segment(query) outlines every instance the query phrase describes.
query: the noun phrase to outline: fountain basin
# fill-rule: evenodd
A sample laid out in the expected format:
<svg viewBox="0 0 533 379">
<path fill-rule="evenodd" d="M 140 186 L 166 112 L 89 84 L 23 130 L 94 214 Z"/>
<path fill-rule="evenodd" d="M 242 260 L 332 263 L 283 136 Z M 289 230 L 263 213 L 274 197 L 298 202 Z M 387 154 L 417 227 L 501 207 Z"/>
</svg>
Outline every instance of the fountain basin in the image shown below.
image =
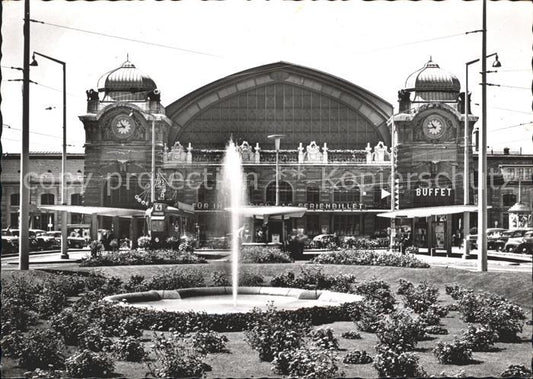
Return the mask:
<svg viewBox="0 0 533 379">
<path fill-rule="evenodd" d="M 247 313 L 255 308 L 266 309 L 269 304 L 273 304 L 278 310 L 292 310 L 309 307 L 317 307 L 338 306 L 342 304 L 361 301 L 362 297 L 357 295 L 321 290 L 310 290 L 290 288 L 270 287 L 238 287 L 238 294 L 237 307 L 233 304 L 232 287 L 200 287 L 171 290 L 163 290 L 121 294 L 105 297 L 104 300 L 123 306 L 132 306 L 145 309 L 175 312 L 204 312 L 208 314 Z"/>
</svg>

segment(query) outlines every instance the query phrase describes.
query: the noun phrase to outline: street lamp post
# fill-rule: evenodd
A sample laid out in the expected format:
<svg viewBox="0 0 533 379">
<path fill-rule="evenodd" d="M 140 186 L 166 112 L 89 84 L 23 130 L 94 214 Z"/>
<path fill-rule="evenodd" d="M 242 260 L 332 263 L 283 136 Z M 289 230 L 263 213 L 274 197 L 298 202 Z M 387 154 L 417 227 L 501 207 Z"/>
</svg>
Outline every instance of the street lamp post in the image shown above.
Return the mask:
<svg viewBox="0 0 533 379">
<path fill-rule="evenodd" d="M 479 58 L 465 63 L 465 95 L 464 118 L 464 173 L 463 175 L 464 205 L 469 205 L 470 201 L 470 182 L 469 178 L 470 172 L 470 164 L 469 159 L 471 146 L 470 145 L 469 120 L 470 107 L 469 96 L 469 66 L 482 60 Z M 469 238 L 470 220 L 470 212 L 464 212 L 463 221 L 464 250 L 463 254 L 463 258 L 466 258 L 470 252 Z M 495 56 L 495 60 L 492 66 L 495 67 L 500 67 L 501 63 L 499 62 L 497 53 L 493 53 L 485 56 L 488 58 Z"/>
<path fill-rule="evenodd" d="M 34 57 L 37 55 L 62 65 L 63 73 L 63 120 L 62 151 L 61 174 L 61 205 L 67 205 L 66 176 L 66 99 L 66 63 L 62 61 L 34 51 L 31 66 L 37 66 L 38 64 Z M 62 218 L 61 227 L 61 259 L 69 259 L 68 250 L 67 227 L 67 211 L 61 211 Z"/>
<path fill-rule="evenodd" d="M 273 135 L 269 135 L 267 138 L 276 140 L 275 141 L 276 161 L 275 187 L 275 205 L 279 207 L 279 160 L 280 140 L 285 136 L 281 134 L 275 134 Z"/>
</svg>

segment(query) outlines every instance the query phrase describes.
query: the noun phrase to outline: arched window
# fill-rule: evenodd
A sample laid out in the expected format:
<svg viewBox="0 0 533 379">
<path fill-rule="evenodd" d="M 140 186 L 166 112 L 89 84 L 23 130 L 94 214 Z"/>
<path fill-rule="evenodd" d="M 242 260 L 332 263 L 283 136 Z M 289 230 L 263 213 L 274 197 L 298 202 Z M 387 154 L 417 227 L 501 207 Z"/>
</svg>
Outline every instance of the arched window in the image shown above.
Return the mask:
<svg viewBox="0 0 533 379">
<path fill-rule="evenodd" d="M 343 203 L 359 203 L 360 201 L 360 191 L 359 187 L 355 186 L 354 188 L 349 189 L 343 188 L 335 189 L 334 192 L 334 202 Z"/>
<path fill-rule="evenodd" d="M 279 204 L 281 205 L 285 204 L 286 205 L 292 203 L 293 199 L 292 187 L 288 182 L 284 181 L 279 181 Z M 276 186 L 275 182 L 270 182 L 266 189 L 266 203 L 271 204 L 275 204 L 276 196 Z"/>
<path fill-rule="evenodd" d="M 315 204 L 320 202 L 320 191 L 318 186 L 314 185 L 310 185 L 307 189 L 307 198 L 306 196 L 307 203 L 313 203 Z"/>
<path fill-rule="evenodd" d="M 46 193 L 48 194 L 42 194 L 41 197 L 41 205 L 54 205 L 55 203 L 55 198 L 54 194 Z"/>
<path fill-rule="evenodd" d="M 10 205 L 13 206 L 19 206 L 20 204 L 20 194 L 18 193 L 14 193 L 16 194 L 11 194 L 10 199 Z"/>
</svg>

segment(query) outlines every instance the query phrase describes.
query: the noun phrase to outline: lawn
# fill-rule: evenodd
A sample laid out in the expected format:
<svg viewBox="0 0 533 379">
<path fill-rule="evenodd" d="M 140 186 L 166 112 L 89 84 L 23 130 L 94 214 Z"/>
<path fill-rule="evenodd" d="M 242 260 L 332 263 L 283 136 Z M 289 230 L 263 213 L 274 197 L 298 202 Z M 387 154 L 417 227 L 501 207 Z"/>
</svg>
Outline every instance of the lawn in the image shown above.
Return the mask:
<svg viewBox="0 0 533 379">
<path fill-rule="evenodd" d="M 505 272 L 488 272 L 483 273 L 463 271 L 451 268 L 412 269 L 406 268 L 360 266 L 314 265 L 295 263 L 297 264 L 244 264 L 241 270 L 263 275 L 267 283 L 274 276 L 287 271 L 299 272 L 301 268 L 320 268 L 327 275 L 354 274 L 360 282 L 377 278 L 389 283 L 398 302 L 397 307 L 402 308 L 402 297 L 395 294 L 400 278 L 416 283 L 426 280 L 440 288 L 439 305 L 451 304 L 455 302 L 444 290 L 445 285 L 457 284 L 464 287 L 490 292 L 501 295 L 523 307 L 527 314 L 527 319 L 531 320 L 531 275 L 527 273 Z M 497 376 L 512 363 L 531 367 L 531 325 L 526 324 L 523 331 L 520 335 L 521 341 L 513 343 L 496 343 L 496 350 L 492 352 L 473 352 L 474 361 L 467 365 L 443 365 L 438 362 L 432 351 L 438 341 L 450 341 L 468 325 L 461 320 L 457 311 L 452 311 L 440 323 L 448 330 L 448 334 L 443 336 L 433 336 L 429 339 L 418 343 L 415 352 L 420 358 L 420 364 L 426 371 L 429 376 L 453 376 L 463 371 L 466 376 L 478 377 Z M 229 341 L 227 345 L 229 353 L 208 354 L 206 361 L 214 369 L 206 374 L 208 378 L 221 377 L 256 377 L 279 376 L 272 372 L 270 363 L 260 361 L 257 354 L 244 340 L 244 332 L 224 332 Z M 357 329 L 353 322 L 336 322 L 325 326 L 331 327 L 339 341 L 341 350 L 337 352 L 339 357 L 338 364 L 347 377 L 376 377 L 377 373 L 372 364 L 350 365 L 342 363 L 343 357 L 349 352 L 355 350 L 365 350 L 374 358 L 377 338 L 373 333 L 359 332 L 363 338 L 356 340 L 350 340 L 340 337 L 343 332 Z M 107 277 L 115 276 L 125 280 L 134 275 L 142 275 L 149 279 L 169 266 L 130 266 L 128 267 L 70 268 L 71 271 L 97 272 Z M 134 378 L 142 378 L 148 373 L 146 364 L 115 361 L 115 376 Z M 26 370 L 16 367 L 13 360 L 2 357 L 2 377 L 21 377 Z M 184 269 L 193 267 L 201 269 L 205 276 L 209 277 L 213 271 L 229 271 L 228 264 L 219 262 L 206 265 L 179 265 Z M 38 280 L 54 273 L 35 270 L 36 271 L 2 273 L 3 279 L 21 275 L 29 276 L 34 280 Z M 144 331 L 143 340 L 146 347 L 151 345 L 152 332 Z M 50 327 L 46 321 L 37 326 L 42 329 Z M 69 351 L 73 351 L 74 347 L 69 347 Z"/>
</svg>

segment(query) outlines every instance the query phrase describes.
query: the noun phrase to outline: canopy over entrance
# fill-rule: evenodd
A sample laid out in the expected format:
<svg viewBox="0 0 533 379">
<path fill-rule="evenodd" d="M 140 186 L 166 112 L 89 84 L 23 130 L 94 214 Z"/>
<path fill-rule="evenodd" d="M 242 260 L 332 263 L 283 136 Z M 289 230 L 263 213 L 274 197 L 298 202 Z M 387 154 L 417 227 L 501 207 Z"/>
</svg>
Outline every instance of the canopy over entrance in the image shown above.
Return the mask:
<svg viewBox="0 0 533 379">
<path fill-rule="evenodd" d="M 460 213 L 469 212 L 478 212 L 478 205 L 450 205 L 448 206 L 442 206 L 428 207 L 414 208 L 392 211 L 390 212 L 377 214 L 378 217 L 393 218 L 403 218 L 426 217 L 438 215 L 456 214 Z M 491 208 L 490 206 L 487 208 Z"/>
<path fill-rule="evenodd" d="M 303 216 L 307 210 L 306 208 L 302 207 L 278 206 L 243 206 L 245 207 L 233 208 L 225 208 L 225 210 L 230 212 L 235 211 L 240 215 L 246 217 L 255 217 L 259 219 L 264 219 L 265 217 L 271 219 L 294 218 L 299 218 Z"/>
<path fill-rule="evenodd" d="M 56 211 L 84 214 L 95 214 L 101 216 L 106 216 L 115 217 L 115 216 L 128 218 L 135 217 L 143 217 L 145 214 L 145 210 L 141 209 L 135 209 L 119 208 L 107 207 L 66 205 L 51 205 L 49 206 L 42 206 L 38 208 L 42 209 Z"/>
<path fill-rule="evenodd" d="M 132 218 L 133 217 L 142 217 L 151 215 L 152 208 L 148 208 L 147 210 L 109 207 L 90 206 L 72 205 L 52 205 L 48 206 L 39 206 L 40 209 L 63 212 L 64 211 L 72 213 L 85 214 L 114 217 Z M 166 209 L 172 213 L 184 215 L 189 214 L 193 214 L 194 210 L 192 206 L 186 203 L 178 202 L 176 207 L 168 206 Z"/>
</svg>

